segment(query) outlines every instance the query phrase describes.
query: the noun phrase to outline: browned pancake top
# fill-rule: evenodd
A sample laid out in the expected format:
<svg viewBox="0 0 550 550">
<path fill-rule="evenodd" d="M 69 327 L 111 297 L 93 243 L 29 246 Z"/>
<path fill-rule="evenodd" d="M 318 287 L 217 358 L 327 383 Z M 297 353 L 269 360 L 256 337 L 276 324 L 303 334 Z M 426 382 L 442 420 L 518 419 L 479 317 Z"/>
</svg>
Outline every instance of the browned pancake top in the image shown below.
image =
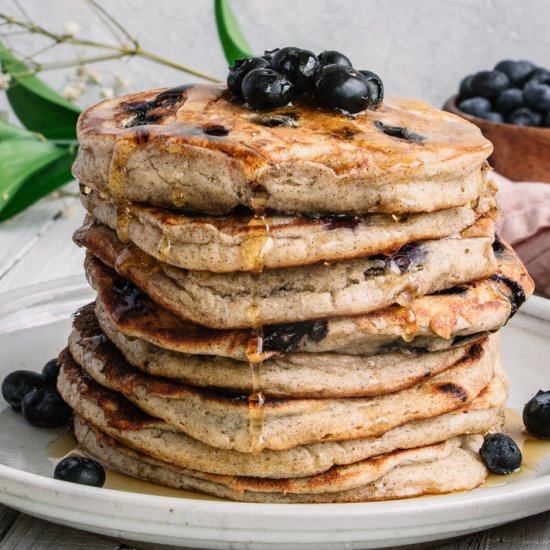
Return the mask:
<svg viewBox="0 0 550 550">
<path fill-rule="evenodd" d="M 85 111 L 78 122 L 79 141 L 89 136 L 123 139 L 138 146 L 154 142 L 166 150 L 183 144 L 221 151 L 239 162 L 251 178 L 263 165 L 288 163 L 297 160 L 324 165 L 338 174 L 353 173 L 369 178 L 392 172 L 399 180 L 406 180 L 411 174 L 429 172 L 431 168 L 452 161 L 463 158 L 479 164 L 491 154 L 492 146 L 475 126 L 456 116 L 435 109 L 426 103 L 410 98 L 388 97 L 378 108 L 350 116 L 331 110 L 325 110 L 302 102 L 266 112 L 254 111 L 233 100 L 225 87 L 212 85 L 190 85 L 177 92 L 161 94 L 162 89 L 132 94 L 118 99 L 105 101 Z"/>
</svg>

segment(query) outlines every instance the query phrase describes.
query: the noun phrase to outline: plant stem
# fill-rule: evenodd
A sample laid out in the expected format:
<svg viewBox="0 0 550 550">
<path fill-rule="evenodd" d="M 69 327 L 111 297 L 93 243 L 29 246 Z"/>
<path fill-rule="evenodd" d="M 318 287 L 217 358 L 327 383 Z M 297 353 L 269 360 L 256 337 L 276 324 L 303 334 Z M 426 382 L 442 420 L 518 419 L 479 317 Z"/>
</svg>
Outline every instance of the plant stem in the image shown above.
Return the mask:
<svg viewBox="0 0 550 550">
<path fill-rule="evenodd" d="M 139 49 L 135 55 L 139 55 L 144 58 L 175 69 L 185 72 L 212 82 L 218 83 L 222 82 L 221 80 L 187 66 L 158 55 L 152 52 L 145 50 Z"/>
<path fill-rule="evenodd" d="M 106 43 L 75 38 L 70 36 L 51 32 L 38 25 L 18 20 L 10 16 L 0 13 L 0 20 L 12 25 L 20 27 L 33 34 L 39 34 L 51 39 L 56 43 L 62 43 L 111 50 L 112 54 L 81 59 L 68 60 L 52 63 L 41 64 L 35 63 L 35 70 L 28 73 L 33 75 L 41 71 L 72 67 L 86 63 L 91 63 L 122 58 L 122 57 L 139 56 L 149 60 L 198 77 L 213 82 L 221 82 L 219 79 L 180 63 L 141 48 L 138 42 L 128 34 L 125 33 L 133 44 L 132 46 L 118 46 Z M 24 76 L 23 72 L 18 76 Z"/>
</svg>

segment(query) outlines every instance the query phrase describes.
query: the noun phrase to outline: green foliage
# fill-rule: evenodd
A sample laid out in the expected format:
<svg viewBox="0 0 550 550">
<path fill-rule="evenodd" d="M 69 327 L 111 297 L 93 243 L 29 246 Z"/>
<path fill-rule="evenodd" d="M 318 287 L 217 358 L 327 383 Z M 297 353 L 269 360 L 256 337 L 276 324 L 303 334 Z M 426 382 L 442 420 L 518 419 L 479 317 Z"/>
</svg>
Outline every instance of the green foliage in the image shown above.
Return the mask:
<svg viewBox="0 0 550 550">
<path fill-rule="evenodd" d="M 77 106 L 67 100 L 52 89 L 36 76 L 29 75 L 29 69 L 14 57 L 10 50 L 0 44 L 0 62 L 3 72 L 12 75 L 12 83 L 7 93 L 11 106 L 21 122 L 26 128 L 42 134 L 46 137 L 50 137 L 51 131 L 56 132 L 56 138 L 76 139 L 76 133 L 75 129 L 80 110 Z M 65 129 L 64 135 L 60 136 L 58 131 L 60 127 Z"/>
<path fill-rule="evenodd" d="M 253 56 L 251 49 L 247 43 L 241 31 L 238 23 L 231 9 L 227 0 L 215 0 L 215 13 L 218 32 L 222 47 L 229 65 L 232 67 L 236 60 L 242 59 Z"/>
<path fill-rule="evenodd" d="M 0 119 L 0 221 L 7 219 L 26 208 L 44 196 L 71 180 L 71 166 L 75 156 L 76 143 L 76 124 L 80 110 L 73 104 L 61 96 L 35 76 L 30 76 L 24 64 L 18 61 L 9 50 L 0 44 L 0 62 L 3 72 L 12 75 L 12 81 L 7 96 L 11 106 L 21 122 L 28 129 L 18 128 Z"/>
</svg>

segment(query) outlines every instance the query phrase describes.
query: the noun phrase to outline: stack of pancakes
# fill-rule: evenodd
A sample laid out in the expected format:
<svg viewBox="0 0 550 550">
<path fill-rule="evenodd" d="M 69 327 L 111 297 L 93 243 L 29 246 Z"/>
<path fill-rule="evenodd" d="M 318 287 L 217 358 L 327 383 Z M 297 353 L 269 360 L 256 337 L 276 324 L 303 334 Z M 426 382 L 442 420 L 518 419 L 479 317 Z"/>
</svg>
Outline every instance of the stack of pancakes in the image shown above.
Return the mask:
<svg viewBox="0 0 550 550">
<path fill-rule="evenodd" d="M 79 127 L 80 150 L 74 169 L 88 216 L 73 238 L 88 250 L 84 268 L 98 298 L 77 312 L 68 347 L 61 354 L 60 393 L 75 411 L 75 433 L 83 451 L 115 470 L 150 481 L 232 499 L 259 502 L 343 502 L 394 498 L 472 489 L 488 475 L 478 455 L 481 437 L 502 424 L 508 383 L 498 364 L 497 332 L 534 288 L 515 253 L 494 235 L 495 199 L 485 162 L 492 148 L 473 125 L 415 100 L 391 97 L 380 107 L 352 117 L 300 104 L 268 112 L 252 111 L 233 101 L 221 86 L 198 85 L 136 94 L 98 104 L 81 115 Z"/>
</svg>

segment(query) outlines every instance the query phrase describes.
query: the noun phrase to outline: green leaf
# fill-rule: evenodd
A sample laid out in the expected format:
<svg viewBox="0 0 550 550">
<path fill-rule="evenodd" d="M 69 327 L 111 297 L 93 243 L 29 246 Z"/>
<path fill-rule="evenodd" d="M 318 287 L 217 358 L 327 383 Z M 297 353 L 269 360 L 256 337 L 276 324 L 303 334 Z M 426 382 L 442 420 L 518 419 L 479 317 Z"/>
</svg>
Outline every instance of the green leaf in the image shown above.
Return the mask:
<svg viewBox="0 0 550 550">
<path fill-rule="evenodd" d="M 26 178 L 25 182 L 13 196 L 4 209 L 0 211 L 0 222 L 5 220 L 17 214 L 51 192 L 74 179 L 71 173 L 71 169 L 77 151 L 65 150 L 65 154 Z"/>
<path fill-rule="evenodd" d="M 231 9 L 227 0 L 214 0 L 215 14 L 219 37 L 228 63 L 232 67 L 236 60 L 247 58 L 254 55 L 250 48 L 241 31 L 238 23 Z"/>
<path fill-rule="evenodd" d="M 6 140 L 19 139 L 28 139 L 39 140 L 40 138 L 39 134 L 34 133 L 19 127 L 13 125 L 4 120 L 0 119 L 0 143 Z"/>
<path fill-rule="evenodd" d="M 67 150 L 46 142 L 16 139 L 0 142 L 0 165 L 3 169 L 0 173 L 0 216 L 4 209 L 25 183 L 35 174 L 66 154 Z"/>
<path fill-rule="evenodd" d="M 10 50 L 0 43 L 0 63 L 4 72 L 12 75 L 12 84 L 7 93 L 10 104 L 24 126 L 33 131 L 38 132 L 47 137 L 54 131 L 59 138 L 59 128 L 64 128 L 63 139 L 76 139 L 76 124 L 80 111 L 78 107 L 61 96 L 37 77 L 28 75 L 28 68 L 12 54 Z"/>
</svg>

